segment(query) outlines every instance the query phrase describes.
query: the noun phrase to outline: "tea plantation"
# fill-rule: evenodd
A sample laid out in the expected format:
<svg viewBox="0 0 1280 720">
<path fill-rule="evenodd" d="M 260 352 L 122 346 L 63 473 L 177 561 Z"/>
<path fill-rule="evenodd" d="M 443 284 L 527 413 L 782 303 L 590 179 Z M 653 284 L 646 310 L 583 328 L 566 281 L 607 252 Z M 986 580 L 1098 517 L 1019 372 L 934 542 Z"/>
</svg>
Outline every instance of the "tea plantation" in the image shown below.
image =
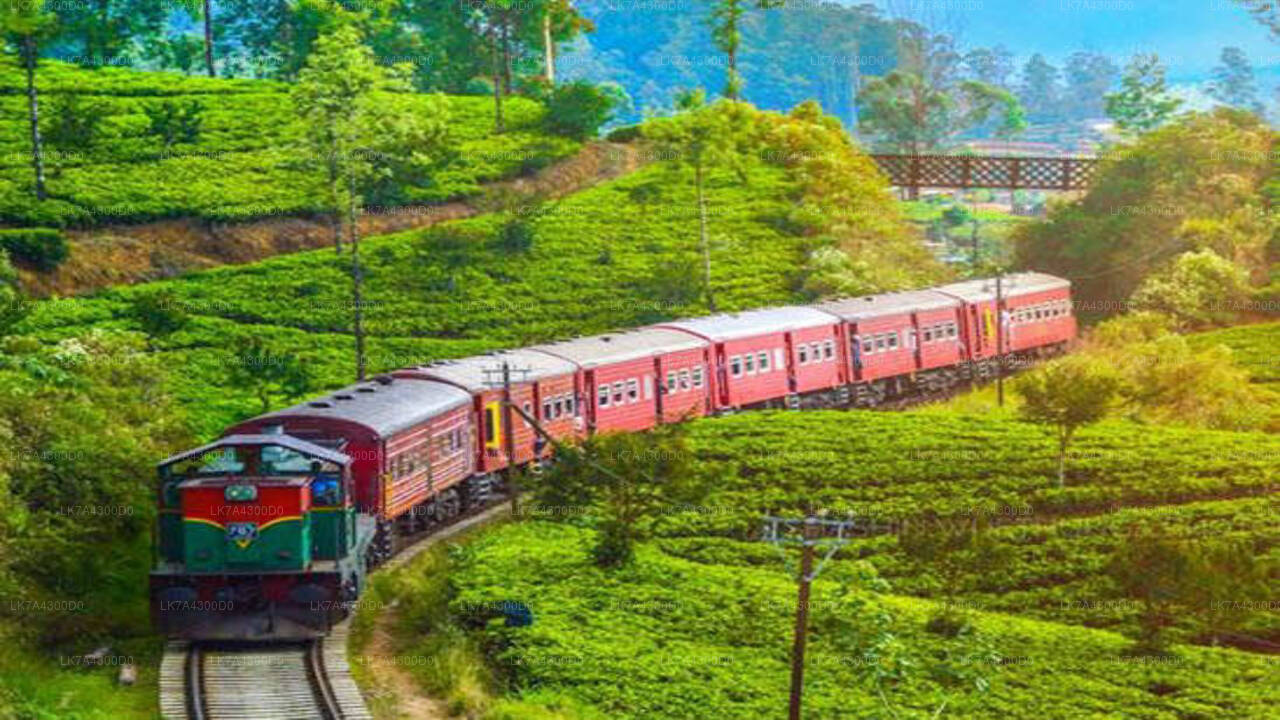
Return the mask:
<svg viewBox="0 0 1280 720">
<path fill-rule="evenodd" d="M 542 521 L 502 527 L 454 553 L 452 611 L 462 617 L 477 617 L 500 601 L 528 603 L 536 619 L 530 627 L 505 627 L 499 619 L 488 622 L 481 642 L 498 667 L 521 688 L 522 701 L 554 707 L 586 707 L 562 716 L 625 718 L 757 718 L 785 716 L 795 585 L 779 558 L 759 568 L 697 563 L 672 556 L 651 545 L 640 546 L 635 563 L 624 571 L 604 572 L 588 560 L 589 531 Z M 974 718 L 1269 718 L 1280 695 L 1280 669 L 1269 658 L 1232 650 L 1180 647 L 1168 658 L 1128 656 L 1129 641 L 1119 634 L 976 611 L 971 631 L 949 638 L 925 630 L 926 621 L 938 609 L 934 602 L 866 591 L 854 568 L 832 568 L 814 584 L 805 690 L 805 718 L 919 718 L 935 716 Z"/>
<path fill-rule="evenodd" d="M 688 174 L 654 164 L 633 174 L 544 205 L 523 221 L 502 212 L 428 229 L 368 239 L 361 244 L 365 270 L 364 315 L 370 339 L 370 368 L 378 371 L 475 353 L 708 312 L 698 279 L 698 238 L 692 183 Z M 318 389 L 339 386 L 353 379 L 349 257 L 322 249 L 196 273 L 173 280 L 111 289 L 93 297 L 42 301 L 20 329 L 48 341 L 106 328 L 138 329 L 130 311 L 133 298 L 161 290 L 192 317 L 187 326 L 153 344 L 182 367 L 176 392 L 194 408 L 203 433 L 211 434 L 257 410 L 246 396 L 225 389 L 225 371 L 249 336 L 268 340 L 276 353 L 298 353 L 314 371 Z M 802 185 L 787 168 L 759 160 L 746 168 L 745 177 L 724 170 L 710 177 L 708 199 L 712 237 L 712 284 L 721 309 L 738 309 L 806 300 L 796 287 L 813 240 L 787 223 Z M 927 284 L 939 276 L 930 262 L 884 263 L 880 281 L 900 286 Z M 519 243 L 509 243 L 513 223 L 523 228 Z M 879 217 L 893 221 L 891 200 Z"/>
<path fill-rule="evenodd" d="M 128 222 L 191 216 L 212 220 L 234 220 L 326 210 L 319 168 L 304 162 L 286 85 L 270 81 L 213 79 L 113 68 L 86 69 L 52 60 L 42 62 L 37 76 L 45 124 L 48 201 L 34 201 L 25 81 L 11 54 L 0 58 L 0 224 L 57 226 Z M 523 98 L 512 98 L 506 107 L 507 133 L 493 135 L 492 101 L 484 97 L 448 97 L 449 131 L 456 144 L 453 157 L 422 180 L 399 187 L 393 204 L 433 202 L 476 194 L 482 183 L 537 169 L 576 152 L 580 143 L 542 132 L 542 105 Z M 183 112 L 193 108 L 198 127 L 195 133 L 162 131 L 150 117 L 168 108 Z M 386 98 L 407 114 L 423 110 L 426 96 L 403 95 Z M 56 125 L 67 122 L 67 141 L 59 143 Z"/>
<path fill-rule="evenodd" d="M 603 571 L 590 560 L 594 518 L 589 515 L 553 523 L 537 505 L 526 508 L 533 519 L 484 532 L 448 554 L 448 568 L 408 569 L 388 584 L 411 618 L 433 617 L 435 639 L 408 625 L 399 651 L 437 657 L 444 614 L 466 629 L 497 676 L 496 688 L 520 688 L 511 697 L 567 718 L 776 718 L 785 712 L 795 592 L 795 561 L 757 539 L 762 514 L 796 515 L 808 507 L 857 518 L 865 531 L 831 560 L 814 586 L 806 679 L 805 718 L 931 717 L 1000 718 L 1265 718 L 1280 697 L 1280 668 L 1273 656 L 1205 644 L 1212 629 L 1277 641 L 1280 627 L 1273 605 L 1186 613 L 1167 631 L 1177 642 L 1166 656 L 1134 653 L 1138 602 L 1125 596 L 1105 569 L 1134 526 L 1160 528 L 1170 539 L 1246 543 L 1259 563 L 1280 561 L 1275 492 L 1280 476 L 1280 438 L 1265 434 L 1210 432 L 1111 421 L 1083 431 L 1074 446 L 1066 488 L 1056 487 L 1053 444 L 1046 431 L 1012 420 L 945 413 L 751 412 L 692 423 L 688 442 L 709 493 L 696 507 L 671 507 L 655 520 L 632 565 Z M 986 542 L 983 559 L 966 548 L 922 559 L 901 545 L 912 529 L 925 534 L 968 523 L 980 517 Z M 530 627 L 507 627 L 493 609 L 508 600 L 526 603 L 536 618 Z M 955 635 L 928 627 L 943 606 L 961 609 L 967 626 Z M 449 606 L 426 614 L 412 604 L 444 602 Z"/>
</svg>

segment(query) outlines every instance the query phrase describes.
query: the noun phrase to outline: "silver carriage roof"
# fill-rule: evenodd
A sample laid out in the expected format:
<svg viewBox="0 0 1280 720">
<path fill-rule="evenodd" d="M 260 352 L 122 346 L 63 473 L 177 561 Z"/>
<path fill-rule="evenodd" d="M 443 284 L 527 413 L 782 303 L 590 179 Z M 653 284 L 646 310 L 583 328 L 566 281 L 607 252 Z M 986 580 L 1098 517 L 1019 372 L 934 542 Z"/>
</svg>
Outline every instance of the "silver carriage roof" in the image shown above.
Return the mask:
<svg viewBox="0 0 1280 720">
<path fill-rule="evenodd" d="M 458 388 L 442 382 L 410 378 L 394 378 L 381 374 L 372 381 L 357 383 L 324 396 L 255 418 L 255 420 L 285 420 L 289 418 L 316 418 L 346 421 L 363 425 L 382 437 L 387 437 L 407 428 L 420 424 L 442 413 L 470 403 L 470 394 Z"/>
<path fill-rule="evenodd" d="M 746 337 L 834 324 L 839 321 L 829 313 L 806 306 L 789 306 L 733 313 L 729 313 L 662 323 L 654 327 L 678 329 L 719 342 Z"/>
<path fill-rule="evenodd" d="M 501 383 L 501 369 L 504 362 L 511 367 L 513 383 L 540 380 L 549 377 L 572 374 L 578 369 L 575 364 L 563 358 L 527 349 L 518 349 L 456 359 L 442 360 L 411 368 L 413 372 L 423 373 L 460 386 L 472 392 L 477 392 L 492 388 L 494 383 Z"/>
<path fill-rule="evenodd" d="M 1070 287 L 1070 281 L 1048 274 L 1032 272 L 1005 275 L 1002 279 L 1002 294 L 1007 297 L 1014 297 L 1027 294 Z M 971 302 L 991 301 L 995 299 L 996 291 L 996 278 L 984 278 L 950 284 L 937 288 L 938 291 Z"/>
<path fill-rule="evenodd" d="M 674 352 L 704 348 L 708 346 L 708 341 L 683 331 L 656 327 L 584 337 L 536 346 L 530 349 L 568 360 L 585 369 Z"/>
<path fill-rule="evenodd" d="M 888 293 L 851 298 L 843 298 L 813 305 L 815 308 L 835 315 L 848 322 L 908 312 L 941 309 L 959 306 L 959 301 L 955 298 L 934 290 L 918 290 L 912 291 Z"/>
</svg>

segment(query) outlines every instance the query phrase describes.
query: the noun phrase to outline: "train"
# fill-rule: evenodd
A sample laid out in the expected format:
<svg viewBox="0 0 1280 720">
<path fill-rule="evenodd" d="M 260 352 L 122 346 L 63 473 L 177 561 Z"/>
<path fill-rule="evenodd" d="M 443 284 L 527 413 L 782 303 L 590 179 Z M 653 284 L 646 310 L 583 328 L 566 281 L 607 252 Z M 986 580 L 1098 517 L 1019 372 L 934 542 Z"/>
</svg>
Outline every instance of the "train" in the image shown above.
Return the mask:
<svg viewBox="0 0 1280 720">
<path fill-rule="evenodd" d="M 154 627 L 167 637 L 197 640 L 270 640 L 318 638 L 343 618 L 360 596 L 371 569 L 392 556 L 403 540 L 486 504 L 506 491 L 502 481 L 507 468 L 540 467 L 552 457 L 555 441 L 572 442 L 590 434 L 645 431 L 659 424 L 750 409 L 871 408 L 935 397 L 994 376 L 998 362 L 1046 357 L 1064 351 L 1078 334 L 1069 280 L 1029 271 L 996 279 L 978 279 L 923 289 L 700 317 L 395 370 L 229 427 L 219 439 L 160 461 L 150 603 Z"/>
</svg>

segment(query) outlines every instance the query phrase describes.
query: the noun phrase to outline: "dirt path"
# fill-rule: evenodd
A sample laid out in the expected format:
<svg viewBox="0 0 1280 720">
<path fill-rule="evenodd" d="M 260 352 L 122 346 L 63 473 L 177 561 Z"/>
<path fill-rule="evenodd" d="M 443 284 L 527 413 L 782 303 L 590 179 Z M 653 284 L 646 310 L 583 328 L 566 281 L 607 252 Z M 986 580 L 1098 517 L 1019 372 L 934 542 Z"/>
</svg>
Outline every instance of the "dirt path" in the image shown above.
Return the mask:
<svg viewBox="0 0 1280 720">
<path fill-rule="evenodd" d="M 279 254 L 329 247 L 332 243 L 332 222 L 328 215 L 271 217 L 239 223 L 217 223 L 188 218 L 133 224 L 111 225 L 69 232 L 71 257 L 52 273 L 20 272 L 25 291 L 36 297 L 78 295 L 114 285 L 149 281 L 218 266 L 250 263 Z M 587 144 L 580 152 L 527 178 L 519 178 L 486 185 L 486 189 L 506 188 L 522 193 L 540 193 L 556 198 L 580 191 L 598 183 L 630 173 L 643 165 L 642 154 L 633 146 L 600 141 Z M 433 205 L 408 206 L 369 212 L 360 218 L 361 233 L 366 236 L 386 234 L 474 216 L 483 212 L 471 199 Z"/>
<path fill-rule="evenodd" d="M 393 631 L 395 608 L 389 608 L 380 614 L 361 655 L 352 656 L 348 647 L 349 658 L 353 665 L 360 663 L 368 669 L 366 675 L 372 682 L 361 683 L 361 690 L 370 709 L 378 720 L 398 720 L 405 717 L 414 720 L 448 720 L 451 716 L 444 701 L 428 696 L 397 659 Z M 392 572 L 404 566 L 421 552 L 470 528 L 509 515 L 510 505 L 503 504 L 455 524 L 429 537 L 402 551 L 377 572 Z"/>
</svg>

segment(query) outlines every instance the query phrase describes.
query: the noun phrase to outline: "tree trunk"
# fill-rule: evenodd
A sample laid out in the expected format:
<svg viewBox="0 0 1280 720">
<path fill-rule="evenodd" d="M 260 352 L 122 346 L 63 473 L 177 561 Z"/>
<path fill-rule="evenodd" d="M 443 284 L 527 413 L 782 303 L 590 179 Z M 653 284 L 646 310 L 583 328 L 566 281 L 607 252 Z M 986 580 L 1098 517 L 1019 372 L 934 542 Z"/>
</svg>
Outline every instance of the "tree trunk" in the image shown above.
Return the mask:
<svg viewBox="0 0 1280 720">
<path fill-rule="evenodd" d="M 501 78 L 501 66 L 499 54 L 499 49 L 496 37 L 495 36 L 492 49 L 492 71 L 494 91 L 495 113 L 495 132 L 500 133 L 504 132 L 503 105 L 503 96 Z"/>
<path fill-rule="evenodd" d="M 359 236 L 355 189 L 353 179 L 348 177 L 348 221 L 349 241 L 352 259 L 353 327 L 355 341 L 357 381 L 364 381 L 366 374 L 366 364 L 365 341 L 363 326 L 362 299 L 362 272 L 359 255 Z"/>
<path fill-rule="evenodd" d="M 336 254 L 340 254 L 342 250 L 341 216 L 343 211 L 340 204 L 340 197 L 338 191 L 339 181 L 335 158 L 330 157 L 327 163 L 327 169 L 330 187 L 332 189 L 333 211 L 331 215 L 331 226 Z"/>
<path fill-rule="evenodd" d="M 554 45 L 552 38 L 551 22 L 549 10 L 544 11 L 543 22 L 544 61 L 545 65 L 545 76 L 549 84 L 555 85 L 555 68 Z"/>
<path fill-rule="evenodd" d="M 695 164 L 695 185 L 699 215 L 700 242 L 703 255 L 704 273 L 704 288 L 707 299 L 709 311 L 715 312 L 716 308 L 711 283 L 711 261 L 706 208 L 704 192 L 703 169 L 701 162 Z"/>
<path fill-rule="evenodd" d="M 38 93 L 35 83 L 36 62 L 38 49 L 33 35 L 26 35 L 23 39 L 23 52 L 25 61 L 32 147 L 32 161 L 35 178 L 35 187 L 37 199 L 42 201 L 46 199 L 45 177 L 42 153 L 42 142 L 39 125 L 39 102 Z"/>
<path fill-rule="evenodd" d="M 1062 433 L 1059 438 L 1058 469 L 1058 484 L 1059 490 L 1065 486 L 1065 472 L 1066 456 L 1069 439 L 1069 435 Z"/>
<path fill-rule="evenodd" d="M 207 73 L 209 77 L 216 77 L 213 56 L 213 35 L 211 11 L 211 0 L 204 0 L 203 4 L 205 52 L 205 61 L 207 69 Z"/>
<path fill-rule="evenodd" d="M 726 97 L 731 100 L 738 100 L 738 87 L 736 65 L 736 48 L 732 47 L 728 50 L 727 57 L 728 63 L 726 93 Z"/>
<path fill-rule="evenodd" d="M 503 89 L 505 94 L 509 96 L 512 92 L 512 58 L 510 38 L 510 31 L 509 20 L 504 17 L 502 32 L 503 81 Z"/>
</svg>

